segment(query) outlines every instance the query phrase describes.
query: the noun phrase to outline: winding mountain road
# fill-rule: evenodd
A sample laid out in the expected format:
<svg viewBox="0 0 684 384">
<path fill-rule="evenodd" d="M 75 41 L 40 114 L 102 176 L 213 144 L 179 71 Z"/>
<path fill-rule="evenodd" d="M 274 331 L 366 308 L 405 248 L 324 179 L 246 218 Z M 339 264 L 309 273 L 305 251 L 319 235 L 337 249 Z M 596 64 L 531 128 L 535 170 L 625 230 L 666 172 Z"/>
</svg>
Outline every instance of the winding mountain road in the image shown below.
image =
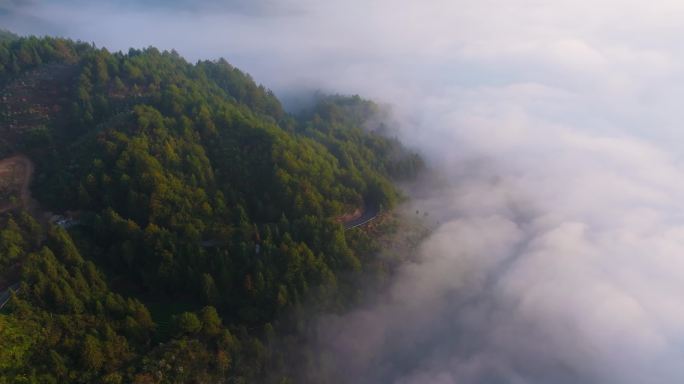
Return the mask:
<svg viewBox="0 0 684 384">
<path fill-rule="evenodd" d="M 366 205 L 362 214 L 358 217 L 352 220 L 348 221 L 344 223 L 345 230 L 347 230 L 362 226 L 376 219 L 380 212 L 380 209 L 378 205 L 371 205 Z"/>
<path fill-rule="evenodd" d="M 15 283 L 7 288 L 7 289 L 1 292 L 0 293 L 0 308 L 1 310 L 4 306 L 9 300 L 12 292 L 17 292 L 19 288 L 20 284 L 19 283 Z"/>
</svg>

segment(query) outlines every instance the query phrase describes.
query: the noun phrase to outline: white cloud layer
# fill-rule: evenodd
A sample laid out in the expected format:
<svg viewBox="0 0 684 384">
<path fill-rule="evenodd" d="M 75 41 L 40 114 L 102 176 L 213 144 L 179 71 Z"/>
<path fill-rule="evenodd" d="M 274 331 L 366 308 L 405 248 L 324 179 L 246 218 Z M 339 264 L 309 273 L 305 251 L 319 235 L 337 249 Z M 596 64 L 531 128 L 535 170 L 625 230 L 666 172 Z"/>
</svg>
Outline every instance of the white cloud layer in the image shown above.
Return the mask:
<svg viewBox="0 0 684 384">
<path fill-rule="evenodd" d="M 57 33 L 118 49 L 151 45 L 175 49 L 191 59 L 224 56 L 281 94 L 304 87 L 360 94 L 393 104 L 405 139 L 422 150 L 449 182 L 418 194 L 413 203 L 443 223 L 421 247 L 422 262 L 404 266 L 382 304 L 327 320 L 321 348 L 338 356 L 341 381 L 413 384 L 545 383 L 670 384 L 684 381 L 684 167 L 682 163 L 684 79 L 684 1 L 567 0 L 345 1 L 286 0 L 254 3 L 207 2 L 187 6 L 41 1 L 8 4 L 0 22 L 20 32 Z"/>
</svg>

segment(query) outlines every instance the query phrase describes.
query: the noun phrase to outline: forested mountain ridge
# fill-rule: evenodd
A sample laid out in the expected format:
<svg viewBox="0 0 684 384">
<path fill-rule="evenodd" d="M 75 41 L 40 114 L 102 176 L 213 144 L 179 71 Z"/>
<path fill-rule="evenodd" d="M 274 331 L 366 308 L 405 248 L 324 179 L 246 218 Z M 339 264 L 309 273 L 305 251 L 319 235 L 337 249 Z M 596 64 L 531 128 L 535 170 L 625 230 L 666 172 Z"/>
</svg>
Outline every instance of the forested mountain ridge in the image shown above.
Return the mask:
<svg viewBox="0 0 684 384">
<path fill-rule="evenodd" d="M 89 382 L 124 383 L 243 382 L 288 382 L 282 373 L 285 360 L 271 347 L 286 335 L 295 335 L 306 327 L 299 312 L 305 305 L 321 311 L 341 310 L 358 295 L 354 277 L 384 267 L 373 260 L 374 239 L 362 230 L 346 231 L 337 218 L 364 206 L 391 208 L 399 196 L 391 180 L 414 176 L 423 166 L 420 158 L 373 126 L 379 107 L 358 97 L 321 97 L 316 105 L 296 116 L 285 112 L 276 96 L 224 60 L 189 63 L 174 52 L 161 52 L 154 48 L 112 53 L 89 44 L 54 38 L 21 38 L 3 33 L 0 37 L 0 159 L 21 152 L 33 161 L 36 169 L 31 190 L 41 208 L 8 211 L 0 219 L 0 268 L 21 276 L 0 276 L 7 285 L 15 278 L 22 283 L 0 315 L 0 383 Z M 47 211 L 70 217 L 67 225 L 56 225 L 43 218 Z"/>
</svg>

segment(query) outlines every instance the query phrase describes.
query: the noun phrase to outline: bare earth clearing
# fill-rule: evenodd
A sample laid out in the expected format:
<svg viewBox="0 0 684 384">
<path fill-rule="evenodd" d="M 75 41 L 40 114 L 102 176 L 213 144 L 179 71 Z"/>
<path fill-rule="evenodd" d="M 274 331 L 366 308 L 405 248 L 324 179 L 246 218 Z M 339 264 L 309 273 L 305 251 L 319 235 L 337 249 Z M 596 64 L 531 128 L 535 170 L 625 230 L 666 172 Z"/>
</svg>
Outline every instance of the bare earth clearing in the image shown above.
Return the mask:
<svg viewBox="0 0 684 384">
<path fill-rule="evenodd" d="M 16 155 L 9 158 L 0 160 L 0 213 L 16 208 L 21 206 L 27 208 L 31 205 L 31 199 L 29 187 L 34 168 L 33 163 L 26 157 L 22 155 Z"/>
</svg>

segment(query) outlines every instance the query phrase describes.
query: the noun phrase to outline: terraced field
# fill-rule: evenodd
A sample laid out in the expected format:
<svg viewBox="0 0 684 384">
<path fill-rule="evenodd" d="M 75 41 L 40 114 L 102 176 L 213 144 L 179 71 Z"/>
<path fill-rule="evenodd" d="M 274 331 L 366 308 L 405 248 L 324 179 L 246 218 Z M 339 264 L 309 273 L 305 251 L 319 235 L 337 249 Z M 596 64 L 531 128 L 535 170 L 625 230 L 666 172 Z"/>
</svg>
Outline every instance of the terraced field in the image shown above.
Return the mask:
<svg viewBox="0 0 684 384">
<path fill-rule="evenodd" d="M 8 83 L 0 86 L 0 156 L 12 154 L 18 150 L 19 138 L 32 131 L 38 131 L 59 122 L 63 124 L 64 110 L 67 106 L 71 88 L 70 84 L 77 69 L 75 65 L 61 64 L 48 64 L 39 68 L 25 72 Z"/>
</svg>

